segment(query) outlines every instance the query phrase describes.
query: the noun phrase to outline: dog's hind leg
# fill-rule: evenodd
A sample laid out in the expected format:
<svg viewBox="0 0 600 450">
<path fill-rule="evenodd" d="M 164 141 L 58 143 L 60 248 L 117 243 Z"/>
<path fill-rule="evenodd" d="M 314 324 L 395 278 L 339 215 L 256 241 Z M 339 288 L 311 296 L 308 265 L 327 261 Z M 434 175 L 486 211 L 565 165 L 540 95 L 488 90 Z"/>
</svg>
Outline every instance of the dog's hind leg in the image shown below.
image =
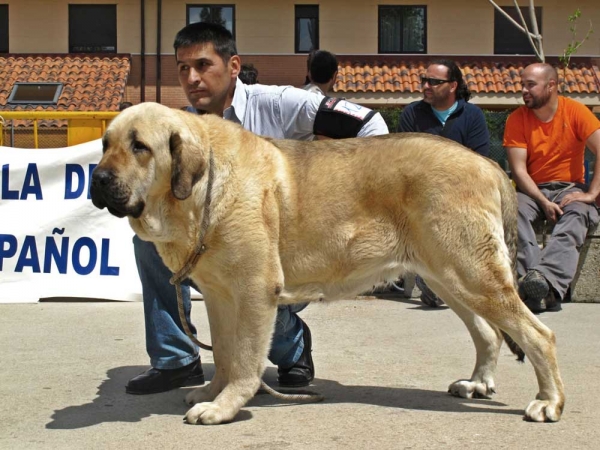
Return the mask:
<svg viewBox="0 0 600 450">
<path fill-rule="evenodd" d="M 560 375 L 557 362 L 554 333 L 536 318 L 521 301 L 515 288 L 511 285 L 497 291 L 487 302 L 474 302 L 472 297 L 465 296 L 464 301 L 473 312 L 489 322 L 493 328 L 500 329 L 509 335 L 519 346 L 532 363 L 538 380 L 539 392 L 536 398 L 526 407 L 525 418 L 532 421 L 541 422 L 547 421 L 554 422 L 560 420 L 565 401 L 563 384 Z"/>
<path fill-rule="evenodd" d="M 215 380 L 217 384 L 214 390 L 209 391 L 211 395 L 220 391 L 213 401 L 197 403 L 186 413 L 185 420 L 192 424 L 217 424 L 231 421 L 243 406 L 254 396 L 260 385 L 260 381 L 264 368 L 264 362 L 268 352 L 276 314 L 276 298 L 266 298 L 267 289 L 263 281 L 247 282 L 242 297 L 231 300 L 220 299 L 211 306 L 211 330 L 216 370 Z M 197 398 L 192 392 L 188 398 L 193 401 L 201 398 L 205 392 L 201 391 Z M 212 322 L 213 318 L 218 318 L 214 328 Z"/>
<path fill-rule="evenodd" d="M 470 379 L 461 379 L 450 384 L 448 390 L 452 395 L 464 398 L 491 398 L 495 391 L 494 377 L 502 341 L 502 336 L 500 330 L 452 298 L 450 293 L 438 288 L 446 304 L 457 314 L 466 326 L 473 340 L 476 350 L 476 360 L 474 369 Z"/>
<path fill-rule="evenodd" d="M 558 367 L 554 333 L 533 315 L 520 299 L 515 290 L 513 304 L 518 306 L 517 310 L 499 317 L 495 322 L 505 332 L 520 346 L 533 365 L 539 385 L 539 391 L 535 399 L 528 406 L 525 411 L 525 418 L 530 421 L 541 422 L 554 422 L 559 421 L 565 404 L 564 388 Z"/>
<path fill-rule="evenodd" d="M 461 306 L 457 307 L 453 304 L 448 305 L 456 312 L 466 325 L 473 340 L 476 350 L 476 363 L 472 374 L 470 380 L 458 380 L 452 383 L 448 389 L 451 394 L 457 396 L 465 398 L 491 398 L 496 392 L 494 378 L 500 349 L 502 342 L 502 336 L 499 330 L 491 325 L 484 319 L 474 314 Z"/>
</svg>

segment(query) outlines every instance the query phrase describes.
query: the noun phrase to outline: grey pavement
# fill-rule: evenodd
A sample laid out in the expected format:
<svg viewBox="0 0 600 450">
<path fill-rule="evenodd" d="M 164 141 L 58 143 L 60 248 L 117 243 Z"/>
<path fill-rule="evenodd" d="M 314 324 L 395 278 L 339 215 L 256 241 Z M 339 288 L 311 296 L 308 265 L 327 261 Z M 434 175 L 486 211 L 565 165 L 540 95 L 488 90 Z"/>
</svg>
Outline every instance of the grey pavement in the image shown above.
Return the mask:
<svg viewBox="0 0 600 450">
<path fill-rule="evenodd" d="M 496 380 L 498 393 L 493 400 L 468 400 L 451 397 L 446 391 L 450 381 L 470 376 L 474 361 L 474 348 L 465 327 L 448 308 L 426 309 L 416 300 L 400 298 L 380 298 L 311 305 L 301 314 L 312 329 L 316 379 L 311 389 L 325 395 L 325 401 L 317 404 L 284 404 L 267 395 L 256 395 L 231 424 L 210 427 L 186 425 L 181 421 L 187 408 L 182 399 L 189 387 L 150 396 L 130 396 L 123 391 L 128 379 L 149 367 L 144 347 L 143 312 L 141 303 L 98 302 L 74 302 L 0 305 L 0 449 L 173 449 L 177 448 L 222 449 L 434 449 L 600 449 L 598 378 L 600 374 L 600 304 L 566 304 L 561 313 L 546 313 L 539 316 L 557 335 L 559 362 L 566 388 L 567 402 L 563 420 L 554 424 L 536 424 L 522 421 L 523 410 L 538 390 L 532 365 L 517 363 L 505 345 L 502 350 Z M 208 341 L 208 327 L 204 305 L 198 300 L 193 307 L 193 320 L 200 329 L 201 340 Z M 215 372 L 210 353 L 203 353 L 204 369 L 209 378 Z M 269 365 L 265 380 L 274 385 L 277 370 Z"/>
</svg>

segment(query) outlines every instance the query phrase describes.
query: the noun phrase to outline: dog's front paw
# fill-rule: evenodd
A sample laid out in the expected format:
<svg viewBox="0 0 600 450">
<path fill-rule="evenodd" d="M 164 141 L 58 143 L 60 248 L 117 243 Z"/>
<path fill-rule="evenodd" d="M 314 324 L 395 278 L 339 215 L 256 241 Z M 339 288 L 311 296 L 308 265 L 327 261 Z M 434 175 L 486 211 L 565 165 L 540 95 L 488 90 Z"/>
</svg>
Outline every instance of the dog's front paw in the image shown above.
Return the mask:
<svg viewBox="0 0 600 450">
<path fill-rule="evenodd" d="M 198 403 L 187 412 L 184 418 L 184 421 L 190 424 L 194 424 L 215 425 L 231 421 L 236 414 L 229 411 L 225 411 L 222 407 L 215 403 L 209 402 L 205 402 L 203 403 Z"/>
<path fill-rule="evenodd" d="M 219 392 L 214 392 L 214 387 L 212 382 L 210 384 L 197 388 L 187 394 L 185 398 L 185 401 L 189 406 L 204 402 L 210 402 L 215 399 Z"/>
<path fill-rule="evenodd" d="M 547 400 L 534 400 L 527 406 L 525 413 L 525 419 L 530 421 L 539 422 L 556 422 L 560 420 L 563 406 L 561 402 L 554 402 Z"/>
<path fill-rule="evenodd" d="M 484 398 L 489 399 L 496 393 L 493 379 L 487 382 L 467 380 L 459 380 L 449 385 L 448 392 L 454 396 L 471 399 L 472 398 Z"/>
</svg>

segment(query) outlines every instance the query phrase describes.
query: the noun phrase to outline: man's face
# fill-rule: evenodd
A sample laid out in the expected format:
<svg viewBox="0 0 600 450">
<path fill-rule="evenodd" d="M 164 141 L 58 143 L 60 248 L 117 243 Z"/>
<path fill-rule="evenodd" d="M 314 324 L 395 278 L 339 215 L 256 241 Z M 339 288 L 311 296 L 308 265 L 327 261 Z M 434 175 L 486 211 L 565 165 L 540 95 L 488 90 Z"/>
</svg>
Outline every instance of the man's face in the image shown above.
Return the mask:
<svg viewBox="0 0 600 450">
<path fill-rule="evenodd" d="M 553 81 L 548 79 L 541 70 L 529 67 L 524 70 L 521 76 L 523 88 L 522 89 L 522 94 L 525 105 L 531 109 L 538 109 L 548 104 L 552 95 L 552 88 L 556 85 Z"/>
<path fill-rule="evenodd" d="M 240 59 L 237 55 L 233 56 L 226 62 L 216 53 L 212 43 L 205 43 L 177 49 L 176 56 L 179 81 L 191 105 L 197 109 L 220 115 L 230 104 L 240 66 Z"/>
<path fill-rule="evenodd" d="M 452 105 L 456 99 L 456 94 L 457 82 L 453 81 L 454 82 L 447 82 L 436 85 L 433 85 L 427 82 L 422 85 L 424 98 L 425 102 L 430 104 L 434 108 L 440 107 L 446 109 Z M 432 64 L 427 68 L 425 77 L 437 80 L 448 80 L 448 69 L 445 65 Z"/>
</svg>

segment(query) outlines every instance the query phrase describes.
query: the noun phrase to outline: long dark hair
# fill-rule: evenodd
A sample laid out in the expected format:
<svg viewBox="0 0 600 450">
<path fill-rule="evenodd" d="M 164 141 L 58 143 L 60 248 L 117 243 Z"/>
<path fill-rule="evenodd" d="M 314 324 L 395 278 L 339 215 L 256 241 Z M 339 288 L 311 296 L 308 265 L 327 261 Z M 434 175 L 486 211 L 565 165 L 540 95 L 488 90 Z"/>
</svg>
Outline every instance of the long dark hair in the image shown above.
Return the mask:
<svg viewBox="0 0 600 450">
<path fill-rule="evenodd" d="M 471 93 L 467 86 L 466 82 L 464 81 L 462 73 L 460 69 L 456 63 L 452 60 L 442 59 L 432 61 L 429 65 L 442 65 L 448 68 L 448 80 L 457 82 L 456 99 L 462 99 L 467 102 L 471 97 Z"/>
</svg>

